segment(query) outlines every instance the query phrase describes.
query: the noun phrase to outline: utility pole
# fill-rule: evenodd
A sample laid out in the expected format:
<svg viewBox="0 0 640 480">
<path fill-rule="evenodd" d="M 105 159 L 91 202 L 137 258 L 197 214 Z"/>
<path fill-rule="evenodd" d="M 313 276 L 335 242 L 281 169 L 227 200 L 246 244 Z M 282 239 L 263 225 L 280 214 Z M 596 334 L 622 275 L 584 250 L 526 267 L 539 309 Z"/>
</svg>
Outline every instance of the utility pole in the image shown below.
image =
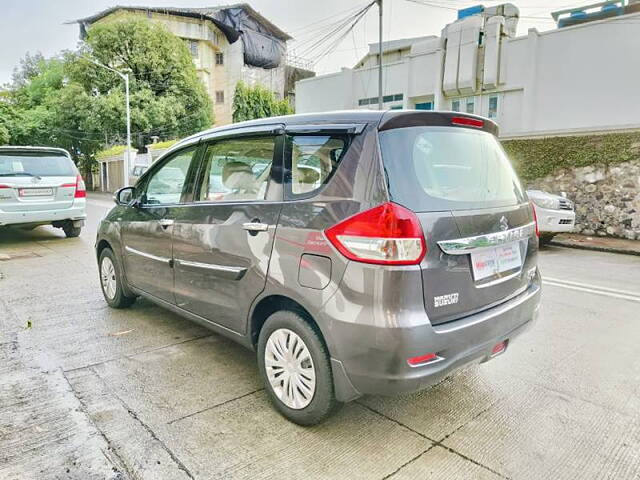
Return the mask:
<svg viewBox="0 0 640 480">
<path fill-rule="evenodd" d="M 127 136 L 127 150 L 126 157 L 124 161 L 124 182 L 123 186 L 129 186 L 129 181 L 131 166 L 131 129 L 130 106 L 129 83 L 129 75 L 125 73 L 123 78 L 125 83 L 126 118 Z"/>
<path fill-rule="evenodd" d="M 123 186 L 129 186 L 130 161 L 131 143 L 131 131 L 130 108 L 129 81 L 129 75 L 121 72 L 115 69 L 102 64 L 90 58 L 82 56 L 81 58 L 90 62 L 100 67 L 104 68 L 113 72 L 120 76 L 124 80 L 125 86 L 126 117 L 127 139 L 127 145 L 126 154 L 124 158 L 123 173 Z"/>
<path fill-rule="evenodd" d="M 383 32 L 383 0 L 376 0 L 379 8 L 379 44 L 378 85 L 378 104 L 379 110 L 383 110 L 383 101 L 382 70 L 383 48 L 382 44 Z"/>
</svg>

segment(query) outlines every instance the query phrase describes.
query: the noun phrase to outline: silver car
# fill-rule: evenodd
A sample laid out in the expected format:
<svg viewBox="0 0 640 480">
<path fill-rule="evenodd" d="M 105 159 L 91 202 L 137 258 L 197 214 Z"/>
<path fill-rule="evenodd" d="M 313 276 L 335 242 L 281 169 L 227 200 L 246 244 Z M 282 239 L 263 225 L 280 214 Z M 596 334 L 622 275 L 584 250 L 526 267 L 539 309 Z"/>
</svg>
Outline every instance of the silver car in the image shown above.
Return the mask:
<svg viewBox="0 0 640 480">
<path fill-rule="evenodd" d="M 426 388 L 463 366 L 491 359 L 505 352 L 539 312 L 540 280 L 536 262 L 538 242 L 532 207 L 496 137 L 498 127 L 490 120 L 462 113 L 411 111 L 356 111 L 268 118 L 209 130 L 182 141 L 152 165 L 135 186 L 122 189 L 116 194 L 117 206 L 102 220 L 95 245 L 105 301 L 114 308 L 128 307 L 140 295 L 257 351 L 258 367 L 273 405 L 287 418 L 304 426 L 320 422 L 341 404 L 367 394 L 393 394 Z"/>
<path fill-rule="evenodd" d="M 62 149 L 46 147 L 2 146 L 0 150 L 0 226 L 15 226 L 26 229 L 34 228 L 40 225 L 50 224 L 63 230 L 67 237 L 79 237 L 86 218 L 85 208 L 86 196 L 85 184 L 68 152 Z"/>
</svg>

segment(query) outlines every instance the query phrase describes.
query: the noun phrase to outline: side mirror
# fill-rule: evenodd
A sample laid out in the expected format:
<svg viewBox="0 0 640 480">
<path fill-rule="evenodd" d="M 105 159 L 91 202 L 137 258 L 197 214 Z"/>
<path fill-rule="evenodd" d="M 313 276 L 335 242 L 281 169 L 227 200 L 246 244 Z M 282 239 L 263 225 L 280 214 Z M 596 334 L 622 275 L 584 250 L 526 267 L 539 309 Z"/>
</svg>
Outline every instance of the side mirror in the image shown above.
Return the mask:
<svg viewBox="0 0 640 480">
<path fill-rule="evenodd" d="M 114 195 L 114 200 L 117 205 L 122 205 L 126 206 L 131 204 L 135 197 L 135 187 L 127 186 L 129 187 L 124 187 L 118 190 Z"/>
</svg>

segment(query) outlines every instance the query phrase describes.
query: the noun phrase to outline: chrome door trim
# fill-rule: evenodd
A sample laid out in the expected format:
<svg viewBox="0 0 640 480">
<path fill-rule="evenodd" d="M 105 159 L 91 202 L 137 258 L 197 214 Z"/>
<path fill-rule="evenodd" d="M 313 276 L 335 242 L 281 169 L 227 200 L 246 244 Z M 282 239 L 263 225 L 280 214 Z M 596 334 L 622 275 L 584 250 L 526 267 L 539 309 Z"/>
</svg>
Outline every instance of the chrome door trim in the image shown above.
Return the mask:
<svg viewBox="0 0 640 480">
<path fill-rule="evenodd" d="M 269 225 L 264 223 L 254 222 L 247 222 L 242 224 L 242 228 L 248 231 L 258 232 L 263 231 L 267 231 L 269 227 Z"/>
<path fill-rule="evenodd" d="M 125 246 L 125 251 L 129 253 L 160 262 L 169 264 L 171 263 L 171 259 L 154 255 L 144 252 L 135 249 L 129 246 Z"/>
<path fill-rule="evenodd" d="M 437 241 L 437 243 L 444 252 L 451 255 L 461 255 L 468 254 L 474 251 L 497 246 L 525 239 L 530 236 L 535 232 L 535 222 L 530 223 L 519 227 L 504 231 L 457 239 Z"/>
<path fill-rule="evenodd" d="M 178 259 L 174 259 L 174 263 L 183 267 L 206 270 L 215 274 L 221 277 L 233 280 L 240 280 L 245 274 L 248 268 L 244 267 L 230 266 L 212 264 Z"/>
</svg>

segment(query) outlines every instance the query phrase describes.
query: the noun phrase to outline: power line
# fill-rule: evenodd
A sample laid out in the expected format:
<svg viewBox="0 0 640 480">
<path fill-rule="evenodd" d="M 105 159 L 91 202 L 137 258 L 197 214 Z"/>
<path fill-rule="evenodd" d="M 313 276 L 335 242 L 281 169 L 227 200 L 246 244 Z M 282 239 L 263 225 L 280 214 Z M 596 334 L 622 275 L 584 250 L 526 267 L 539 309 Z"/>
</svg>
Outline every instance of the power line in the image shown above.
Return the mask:
<svg viewBox="0 0 640 480">
<path fill-rule="evenodd" d="M 311 55 L 314 51 L 321 50 L 324 43 L 331 40 L 334 36 L 339 34 L 354 18 L 359 18 L 362 13 L 367 11 L 376 2 L 374 1 L 369 3 L 356 12 L 347 16 L 346 18 L 341 19 L 337 22 L 337 25 L 324 35 L 317 39 L 314 38 L 312 44 L 303 50 L 302 57 Z"/>
<path fill-rule="evenodd" d="M 352 31 L 355 26 L 376 2 L 374 1 L 365 7 L 353 20 L 346 30 L 343 32 L 320 53 L 318 55 L 313 62 L 314 65 L 320 61 L 341 43 L 348 34 Z"/>
<path fill-rule="evenodd" d="M 318 40 L 304 51 L 303 56 L 311 57 L 312 64 L 315 64 L 323 58 L 340 43 L 359 21 L 376 2 L 372 1 L 360 10 L 347 18 L 339 25 Z"/>
</svg>

